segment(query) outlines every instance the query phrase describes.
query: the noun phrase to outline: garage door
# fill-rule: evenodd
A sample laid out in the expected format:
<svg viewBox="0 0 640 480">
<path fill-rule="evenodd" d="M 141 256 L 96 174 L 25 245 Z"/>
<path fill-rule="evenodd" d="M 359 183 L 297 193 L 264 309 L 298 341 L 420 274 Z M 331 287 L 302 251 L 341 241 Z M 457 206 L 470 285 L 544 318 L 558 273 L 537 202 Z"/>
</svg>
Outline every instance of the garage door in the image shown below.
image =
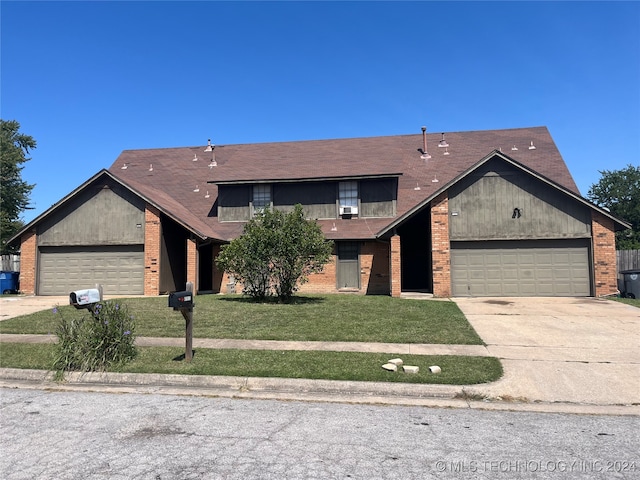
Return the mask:
<svg viewBox="0 0 640 480">
<path fill-rule="evenodd" d="M 458 242 L 452 244 L 451 262 L 452 296 L 591 296 L 591 289 L 588 240 L 561 240 L 563 241 L 497 242 Z"/>
<path fill-rule="evenodd" d="M 94 288 L 95 284 L 103 284 L 104 295 L 122 294 L 143 295 L 144 263 L 144 256 L 143 247 L 141 246 L 93 247 L 42 247 L 40 251 L 38 295 L 67 295 L 72 291 L 80 289 Z"/>
</svg>

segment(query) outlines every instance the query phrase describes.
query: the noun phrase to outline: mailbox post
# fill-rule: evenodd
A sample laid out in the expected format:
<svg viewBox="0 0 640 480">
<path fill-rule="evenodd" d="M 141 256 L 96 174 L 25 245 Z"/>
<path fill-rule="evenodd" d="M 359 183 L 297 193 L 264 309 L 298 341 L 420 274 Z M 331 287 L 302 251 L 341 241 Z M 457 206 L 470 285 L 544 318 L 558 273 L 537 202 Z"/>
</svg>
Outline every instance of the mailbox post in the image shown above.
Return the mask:
<svg viewBox="0 0 640 480">
<path fill-rule="evenodd" d="M 193 354 L 192 345 L 193 310 L 194 305 L 193 298 L 193 282 L 187 282 L 185 291 L 174 292 L 169 294 L 168 306 L 181 312 L 185 320 L 185 360 L 190 363 Z"/>
</svg>

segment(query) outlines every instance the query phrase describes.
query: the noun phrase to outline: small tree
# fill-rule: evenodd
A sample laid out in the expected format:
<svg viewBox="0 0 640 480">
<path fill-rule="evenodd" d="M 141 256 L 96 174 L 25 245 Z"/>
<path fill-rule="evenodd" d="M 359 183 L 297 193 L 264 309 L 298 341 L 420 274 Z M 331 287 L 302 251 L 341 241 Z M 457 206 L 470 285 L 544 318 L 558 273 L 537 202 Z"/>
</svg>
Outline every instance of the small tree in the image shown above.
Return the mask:
<svg viewBox="0 0 640 480">
<path fill-rule="evenodd" d="M 332 242 L 326 240 L 318 224 L 305 218 L 302 206 L 298 204 L 288 213 L 266 209 L 247 223 L 241 236 L 222 248 L 216 264 L 243 284 L 245 293 L 261 301 L 271 294 L 275 294 L 282 302 L 288 302 L 301 285 L 307 281 L 310 274 L 320 272 L 331 259 Z"/>
<path fill-rule="evenodd" d="M 616 233 L 616 248 L 620 250 L 640 249 L 640 167 L 629 165 L 625 168 L 617 171 L 600 170 L 601 178 L 599 182 L 591 186 L 587 194 L 588 198 L 599 206 L 608 208 L 612 214 L 632 224 L 632 229 Z"/>
<path fill-rule="evenodd" d="M 2 254 L 15 253 L 6 247 L 6 241 L 21 229 L 24 223 L 20 220 L 20 214 L 29 207 L 29 195 L 34 186 L 23 181 L 21 177 L 22 164 L 29 160 L 27 156 L 29 150 L 36 148 L 36 141 L 30 136 L 20 133 L 20 125 L 16 120 L 6 121 L 0 119 L 0 250 Z"/>
</svg>

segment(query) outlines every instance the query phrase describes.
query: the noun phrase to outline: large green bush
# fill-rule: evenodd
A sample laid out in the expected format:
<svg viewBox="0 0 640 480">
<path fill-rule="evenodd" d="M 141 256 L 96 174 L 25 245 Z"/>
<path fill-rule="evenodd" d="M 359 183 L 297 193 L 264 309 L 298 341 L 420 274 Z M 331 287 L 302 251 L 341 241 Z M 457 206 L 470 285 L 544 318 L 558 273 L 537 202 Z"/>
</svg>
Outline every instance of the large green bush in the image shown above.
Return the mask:
<svg viewBox="0 0 640 480">
<path fill-rule="evenodd" d="M 59 339 L 55 349 L 54 370 L 59 372 L 66 371 L 102 371 L 113 365 L 121 365 L 136 357 L 135 338 L 135 326 L 134 319 L 129 313 L 126 305 L 115 301 L 105 301 L 97 303 L 81 314 L 65 316 L 55 308 L 53 312 L 60 317 L 55 331 Z"/>
<path fill-rule="evenodd" d="M 315 221 L 306 219 L 302 206 L 298 203 L 291 212 L 285 213 L 281 211 L 266 209 L 258 214 L 245 225 L 242 235 L 223 247 L 217 261 L 218 267 L 232 275 L 243 284 L 243 292 L 261 301 L 274 293 L 281 302 L 289 302 L 301 284 L 307 282 L 310 274 L 322 271 L 324 266 L 331 260 L 332 242 L 325 239 L 320 227 Z"/>
</svg>

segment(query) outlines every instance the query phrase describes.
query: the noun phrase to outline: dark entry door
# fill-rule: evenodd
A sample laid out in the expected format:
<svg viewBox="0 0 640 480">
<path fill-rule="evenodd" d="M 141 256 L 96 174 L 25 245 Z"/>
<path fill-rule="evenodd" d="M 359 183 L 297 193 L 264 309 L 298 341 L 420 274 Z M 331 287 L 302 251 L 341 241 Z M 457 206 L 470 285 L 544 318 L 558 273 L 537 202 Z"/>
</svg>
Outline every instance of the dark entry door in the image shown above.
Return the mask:
<svg viewBox="0 0 640 480">
<path fill-rule="evenodd" d="M 358 242 L 336 242 L 338 260 L 337 269 L 337 289 L 360 289 L 360 283 L 359 252 L 359 246 Z"/>
</svg>

